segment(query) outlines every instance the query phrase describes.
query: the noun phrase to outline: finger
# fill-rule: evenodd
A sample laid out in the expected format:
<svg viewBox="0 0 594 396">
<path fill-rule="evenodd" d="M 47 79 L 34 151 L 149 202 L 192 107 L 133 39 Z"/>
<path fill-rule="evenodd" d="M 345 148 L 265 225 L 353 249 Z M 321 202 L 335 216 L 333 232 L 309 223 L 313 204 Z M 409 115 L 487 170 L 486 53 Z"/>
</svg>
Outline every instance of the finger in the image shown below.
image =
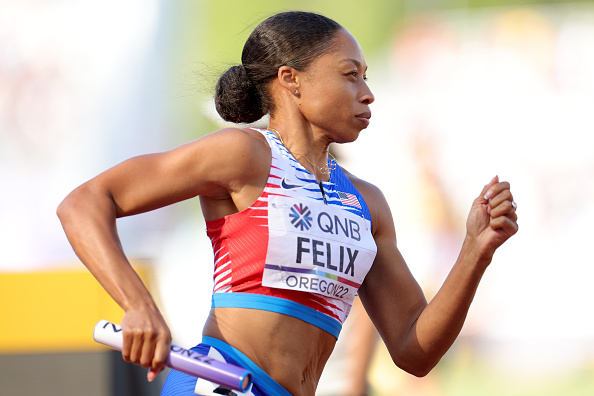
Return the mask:
<svg viewBox="0 0 594 396">
<path fill-rule="evenodd" d="M 511 211 L 512 210 L 515 214 L 517 209 L 518 211 L 518 204 L 513 199 L 513 197 L 510 203 L 512 207 Z"/>
<path fill-rule="evenodd" d="M 152 382 L 157 376 L 160 372 L 161 371 L 157 371 L 151 368 L 148 371 L 147 376 L 147 380 L 150 382 Z"/>
<path fill-rule="evenodd" d="M 498 212 L 497 215 L 504 215 L 511 212 L 513 208 L 513 204 L 512 203 L 513 199 L 513 195 L 509 189 L 505 189 L 493 197 L 488 204 L 491 210 L 491 213 Z"/>
<path fill-rule="evenodd" d="M 516 212 L 512 202 L 512 200 L 506 200 L 501 203 L 495 207 L 491 209 L 490 213 L 492 217 L 507 216 L 516 215 Z"/>
<path fill-rule="evenodd" d="M 139 364 L 142 352 L 143 340 L 143 332 L 139 329 L 134 329 L 132 332 L 132 343 L 130 351 L 130 359 L 129 361 L 135 364 Z"/>
<path fill-rule="evenodd" d="M 515 222 L 518 218 L 517 214 L 515 210 L 511 204 L 510 201 L 506 201 L 506 203 L 502 204 L 497 207 L 493 209 L 488 208 L 488 212 L 490 215 L 492 220 L 501 217 L 506 217 Z"/>
<path fill-rule="evenodd" d="M 489 201 L 489 199 L 495 194 L 492 192 L 490 192 L 493 186 L 499 182 L 499 178 L 500 177 L 496 176 L 492 178 L 492 179 L 488 184 L 484 186 L 483 190 L 481 192 L 479 199 L 481 199 L 484 201 Z"/>
<path fill-rule="evenodd" d="M 132 335 L 128 330 L 124 329 L 123 332 L 123 339 L 122 356 L 123 360 L 127 362 L 131 362 L 131 357 L 130 359 L 132 349 L 133 339 Z"/>
<path fill-rule="evenodd" d="M 485 199 L 486 198 L 490 201 L 494 199 L 498 195 L 507 190 L 510 190 L 510 183 L 505 181 L 503 182 L 498 182 L 492 185 L 488 190 L 485 195 Z"/>
<path fill-rule="evenodd" d="M 152 366 L 152 362 L 155 349 L 155 344 L 156 342 L 153 330 L 149 328 L 143 332 L 143 342 L 141 354 L 140 359 L 140 365 L 144 368 L 149 368 Z"/>
<path fill-rule="evenodd" d="M 517 215 L 515 213 L 505 216 L 500 216 L 491 218 L 490 223 L 491 228 L 495 230 L 502 230 L 511 235 L 515 234 L 518 229 L 517 219 Z"/>
<path fill-rule="evenodd" d="M 170 350 L 171 341 L 169 337 L 165 337 L 157 343 L 155 349 L 151 367 L 147 375 L 149 382 L 153 381 L 156 377 L 165 367 L 166 363 Z"/>
<path fill-rule="evenodd" d="M 507 218 L 513 222 L 517 222 L 518 218 L 518 217 L 515 211 L 510 212 L 502 216 L 497 216 L 499 217 L 503 217 Z"/>
</svg>

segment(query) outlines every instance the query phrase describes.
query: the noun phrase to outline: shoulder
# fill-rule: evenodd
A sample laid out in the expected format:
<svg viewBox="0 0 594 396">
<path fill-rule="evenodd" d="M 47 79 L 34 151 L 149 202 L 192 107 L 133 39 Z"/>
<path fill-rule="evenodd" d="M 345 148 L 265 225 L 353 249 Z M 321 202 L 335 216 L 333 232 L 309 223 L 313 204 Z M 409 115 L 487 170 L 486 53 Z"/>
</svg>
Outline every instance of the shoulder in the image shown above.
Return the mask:
<svg viewBox="0 0 594 396">
<path fill-rule="evenodd" d="M 270 148 L 266 139 L 262 134 L 252 129 L 234 128 L 225 128 L 208 134 L 184 145 L 186 150 L 193 154 L 195 159 L 208 159 L 212 166 L 220 167 L 223 166 L 230 166 L 235 169 L 239 169 L 244 165 L 248 165 L 252 169 L 261 166 L 268 167 L 270 160 Z"/>
<path fill-rule="evenodd" d="M 244 152 L 248 154 L 254 151 L 269 150 L 268 144 L 266 138 L 260 133 L 252 129 L 246 128 L 226 128 L 210 133 L 188 144 L 193 145 L 206 145 L 211 148 L 224 150 L 230 153 L 240 153 Z"/>
<path fill-rule="evenodd" d="M 363 197 L 367 205 L 371 215 L 374 235 L 382 226 L 382 224 L 392 222 L 392 217 L 390 209 L 386 199 L 380 188 L 373 184 L 358 177 L 341 167 L 342 171 Z"/>
<path fill-rule="evenodd" d="M 168 153 L 168 161 L 174 165 L 174 169 L 184 175 L 186 181 L 190 180 L 192 184 L 204 186 L 198 191 L 199 195 L 213 195 L 220 196 L 232 192 L 241 190 L 244 186 L 264 183 L 269 172 L 271 159 L 270 149 L 265 137 L 255 130 L 238 128 L 225 128 L 208 134 L 176 148 Z"/>
<path fill-rule="evenodd" d="M 383 194 L 379 187 L 354 175 L 344 168 L 342 166 L 341 169 L 345 175 L 349 180 L 361 194 L 368 204 L 378 203 L 378 201 L 386 201 Z"/>
</svg>

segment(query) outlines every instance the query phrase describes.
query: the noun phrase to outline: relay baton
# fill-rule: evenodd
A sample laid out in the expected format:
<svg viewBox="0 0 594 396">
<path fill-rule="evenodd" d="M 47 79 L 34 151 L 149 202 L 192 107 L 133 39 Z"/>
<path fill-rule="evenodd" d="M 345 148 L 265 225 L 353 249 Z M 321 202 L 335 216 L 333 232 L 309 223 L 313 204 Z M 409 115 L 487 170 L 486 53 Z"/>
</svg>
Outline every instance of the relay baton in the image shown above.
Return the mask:
<svg viewBox="0 0 594 396">
<path fill-rule="evenodd" d="M 248 389 L 252 382 L 252 376 L 251 372 L 243 368 L 214 359 L 210 357 L 175 345 L 171 345 L 170 352 L 166 362 L 166 366 L 178 371 L 200 378 L 207 380 L 227 388 L 244 392 Z M 123 347 L 123 338 L 121 326 L 105 320 L 100 320 L 95 326 L 93 334 L 94 341 L 121 351 Z"/>
</svg>

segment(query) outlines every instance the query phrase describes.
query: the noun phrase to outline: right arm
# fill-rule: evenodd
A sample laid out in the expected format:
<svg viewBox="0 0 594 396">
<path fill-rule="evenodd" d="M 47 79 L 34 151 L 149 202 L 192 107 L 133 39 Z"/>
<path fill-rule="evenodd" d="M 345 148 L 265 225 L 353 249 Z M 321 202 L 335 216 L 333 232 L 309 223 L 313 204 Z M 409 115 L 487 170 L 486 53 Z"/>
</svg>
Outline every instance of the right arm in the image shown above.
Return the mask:
<svg viewBox="0 0 594 396">
<path fill-rule="evenodd" d="M 269 151 L 263 142 L 252 132 L 236 129 L 227 129 L 209 135 L 167 152 L 134 157 L 106 171 L 82 185 L 69 194 L 59 206 L 57 212 L 69 241 L 78 257 L 125 312 L 122 324 L 124 339 L 122 354 L 124 360 L 150 368 L 148 377 L 151 381 L 164 367 L 171 341 L 171 334 L 155 302 L 125 256 L 116 228 L 116 219 L 152 210 L 199 195 L 209 198 L 209 201 L 242 206 L 247 190 L 260 183 L 262 172 L 267 175 L 265 150 Z"/>
<path fill-rule="evenodd" d="M 458 258 L 440 289 L 433 299 L 428 303 L 397 247 L 395 227 L 388 204 L 378 188 L 359 182 L 357 188 L 361 190 L 370 208 L 373 221 L 373 232 L 377 247 L 376 258 L 359 291 L 359 296 L 395 363 L 404 370 L 416 376 L 424 376 L 433 368 L 452 345 L 460 332 L 480 281 L 490 262 L 496 249 L 518 231 L 516 211 L 512 207 L 513 198 L 508 182 L 499 182 L 497 177 L 491 180 L 473 202 L 467 222 L 467 233 Z"/>
</svg>

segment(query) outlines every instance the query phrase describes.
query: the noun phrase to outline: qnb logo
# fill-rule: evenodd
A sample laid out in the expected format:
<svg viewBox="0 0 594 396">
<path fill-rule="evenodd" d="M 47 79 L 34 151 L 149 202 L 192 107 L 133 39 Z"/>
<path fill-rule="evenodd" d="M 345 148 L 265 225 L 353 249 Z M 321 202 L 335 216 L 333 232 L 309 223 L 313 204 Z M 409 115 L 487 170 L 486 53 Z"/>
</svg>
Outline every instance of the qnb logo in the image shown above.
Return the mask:
<svg viewBox="0 0 594 396">
<path fill-rule="evenodd" d="M 310 229 L 312 222 L 311 212 L 308 207 L 301 204 L 296 204 L 291 208 L 291 212 L 289 215 L 291 218 L 291 222 L 295 228 L 300 228 L 301 231 Z"/>
</svg>

